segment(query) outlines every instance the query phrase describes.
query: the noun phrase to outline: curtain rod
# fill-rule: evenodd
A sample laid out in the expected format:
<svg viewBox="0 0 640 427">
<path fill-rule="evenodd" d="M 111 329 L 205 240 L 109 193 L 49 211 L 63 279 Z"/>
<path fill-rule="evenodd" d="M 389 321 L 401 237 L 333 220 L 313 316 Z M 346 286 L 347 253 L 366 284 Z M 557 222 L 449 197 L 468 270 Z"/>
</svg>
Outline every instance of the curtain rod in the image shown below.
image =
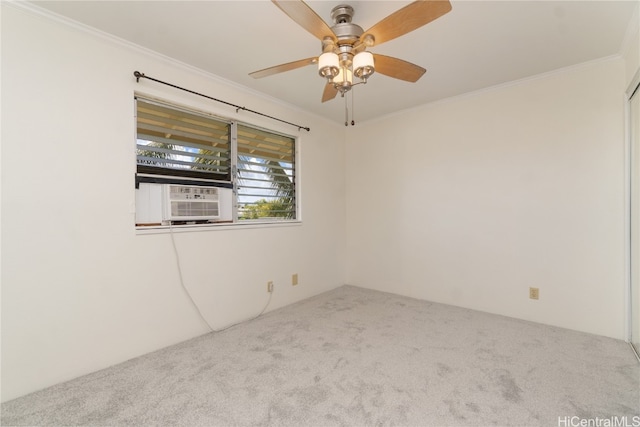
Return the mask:
<svg viewBox="0 0 640 427">
<path fill-rule="evenodd" d="M 241 110 L 256 114 L 296 127 L 300 130 L 303 129 L 309 132 L 311 128 L 307 127 L 298 125 L 278 118 L 253 110 L 240 106 L 218 99 L 211 97 L 207 95 L 184 88 L 176 85 L 153 78 L 145 75 L 145 74 L 135 70 L 133 74 L 136 78 L 136 82 L 138 82 L 139 84 L 140 78 L 145 78 L 168 86 L 184 91 L 221 103 L 231 106 L 236 108 L 236 113 Z"/>
</svg>

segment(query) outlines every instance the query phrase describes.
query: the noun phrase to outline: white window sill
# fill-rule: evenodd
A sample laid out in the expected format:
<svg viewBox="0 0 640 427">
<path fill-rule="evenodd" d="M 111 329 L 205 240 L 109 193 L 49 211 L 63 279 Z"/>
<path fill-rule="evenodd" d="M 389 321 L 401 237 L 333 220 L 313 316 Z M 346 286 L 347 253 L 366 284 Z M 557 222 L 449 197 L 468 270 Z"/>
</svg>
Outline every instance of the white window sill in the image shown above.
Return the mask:
<svg viewBox="0 0 640 427">
<path fill-rule="evenodd" d="M 293 220 L 291 221 L 251 221 L 234 223 L 212 224 L 177 225 L 170 226 L 166 225 L 142 226 L 136 226 L 136 235 L 159 234 L 174 232 L 205 232 L 221 230 L 242 229 L 268 228 L 277 227 L 289 227 L 302 225 L 302 220 Z"/>
</svg>

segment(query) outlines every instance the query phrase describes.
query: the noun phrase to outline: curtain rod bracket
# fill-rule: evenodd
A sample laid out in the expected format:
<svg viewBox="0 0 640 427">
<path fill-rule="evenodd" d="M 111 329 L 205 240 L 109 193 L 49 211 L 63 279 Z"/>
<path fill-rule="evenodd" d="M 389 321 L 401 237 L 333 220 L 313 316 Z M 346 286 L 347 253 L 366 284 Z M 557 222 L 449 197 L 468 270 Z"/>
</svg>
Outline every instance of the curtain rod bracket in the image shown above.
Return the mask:
<svg viewBox="0 0 640 427">
<path fill-rule="evenodd" d="M 236 114 L 241 110 L 246 111 L 284 123 L 298 128 L 298 132 L 300 129 L 304 129 L 308 132 L 310 131 L 310 127 L 305 127 L 280 119 L 263 113 L 240 106 L 197 92 L 147 76 L 145 74 L 138 71 L 134 71 L 134 75 L 136 79 L 136 82 L 140 83 L 140 78 L 144 78 L 187 92 L 227 105 L 231 106 L 236 108 Z"/>
</svg>

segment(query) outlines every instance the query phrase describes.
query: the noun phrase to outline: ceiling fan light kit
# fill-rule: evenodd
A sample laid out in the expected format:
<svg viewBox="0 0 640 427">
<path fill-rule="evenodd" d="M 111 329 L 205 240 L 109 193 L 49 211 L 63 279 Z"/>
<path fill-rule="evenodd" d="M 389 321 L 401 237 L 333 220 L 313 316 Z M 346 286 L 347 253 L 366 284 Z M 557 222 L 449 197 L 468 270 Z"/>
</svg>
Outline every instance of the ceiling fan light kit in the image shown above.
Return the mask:
<svg viewBox="0 0 640 427">
<path fill-rule="evenodd" d="M 361 52 L 352 57 L 352 54 L 343 55 L 342 59 L 338 54 L 331 52 L 325 52 L 319 57 L 318 64 L 319 75 L 326 78 L 329 84 L 333 84 L 336 89 L 343 95 L 352 88 L 356 84 L 366 83 L 367 78 L 373 74 L 375 70 L 373 54 L 366 52 Z M 352 82 L 354 75 L 362 80 L 357 83 Z"/>
<path fill-rule="evenodd" d="M 318 59 L 318 68 L 320 76 L 326 78 L 330 80 L 337 76 L 340 70 L 340 67 L 338 55 L 332 52 L 324 52 Z"/>
<path fill-rule="evenodd" d="M 369 76 L 375 72 L 374 61 L 373 54 L 369 52 L 364 51 L 355 55 L 353 61 L 353 65 L 354 75 L 359 78 L 366 80 Z"/>
<path fill-rule="evenodd" d="M 341 4 L 332 9 L 331 16 L 335 24 L 331 27 L 310 8 L 304 1 L 272 0 L 273 3 L 303 28 L 322 41 L 322 54 L 317 57 L 287 63 L 250 73 L 253 78 L 260 78 L 317 63 L 319 75 L 327 81 L 322 97 L 322 103 L 331 100 L 339 93 L 343 97 L 354 85 L 363 84 L 376 72 L 394 78 L 414 83 L 426 72 L 424 68 L 403 60 L 383 55 L 377 55 L 367 51 L 367 49 L 406 34 L 438 18 L 451 10 L 451 6 L 449 0 L 419 0 L 411 3 L 388 16 L 366 31 L 352 22 L 355 10 L 349 5 Z M 354 76 L 360 80 L 354 83 Z"/>
</svg>

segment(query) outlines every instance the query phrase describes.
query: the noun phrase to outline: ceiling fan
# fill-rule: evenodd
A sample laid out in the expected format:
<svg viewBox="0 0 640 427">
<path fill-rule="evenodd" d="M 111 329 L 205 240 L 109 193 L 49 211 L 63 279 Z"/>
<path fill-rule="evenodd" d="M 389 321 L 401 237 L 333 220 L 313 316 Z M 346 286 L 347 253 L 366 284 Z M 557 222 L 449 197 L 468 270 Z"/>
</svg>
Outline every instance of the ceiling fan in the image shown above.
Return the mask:
<svg viewBox="0 0 640 427">
<path fill-rule="evenodd" d="M 327 80 L 322 97 L 322 103 L 331 100 L 340 92 L 342 96 L 357 84 L 366 83 L 368 78 L 375 72 L 394 78 L 414 83 L 427 71 L 422 67 L 394 57 L 369 53 L 366 49 L 394 39 L 425 25 L 450 11 L 452 7 L 448 0 L 423 0 L 415 1 L 391 14 L 366 31 L 352 22 L 354 8 L 345 4 L 334 7 L 330 13 L 335 25 L 331 27 L 321 18 L 303 0 L 272 0 L 273 3 L 303 28 L 322 41 L 322 55 L 299 60 L 249 73 L 254 78 L 261 78 L 314 64 L 318 65 L 319 74 Z M 360 80 L 354 83 L 354 76 Z"/>
</svg>

